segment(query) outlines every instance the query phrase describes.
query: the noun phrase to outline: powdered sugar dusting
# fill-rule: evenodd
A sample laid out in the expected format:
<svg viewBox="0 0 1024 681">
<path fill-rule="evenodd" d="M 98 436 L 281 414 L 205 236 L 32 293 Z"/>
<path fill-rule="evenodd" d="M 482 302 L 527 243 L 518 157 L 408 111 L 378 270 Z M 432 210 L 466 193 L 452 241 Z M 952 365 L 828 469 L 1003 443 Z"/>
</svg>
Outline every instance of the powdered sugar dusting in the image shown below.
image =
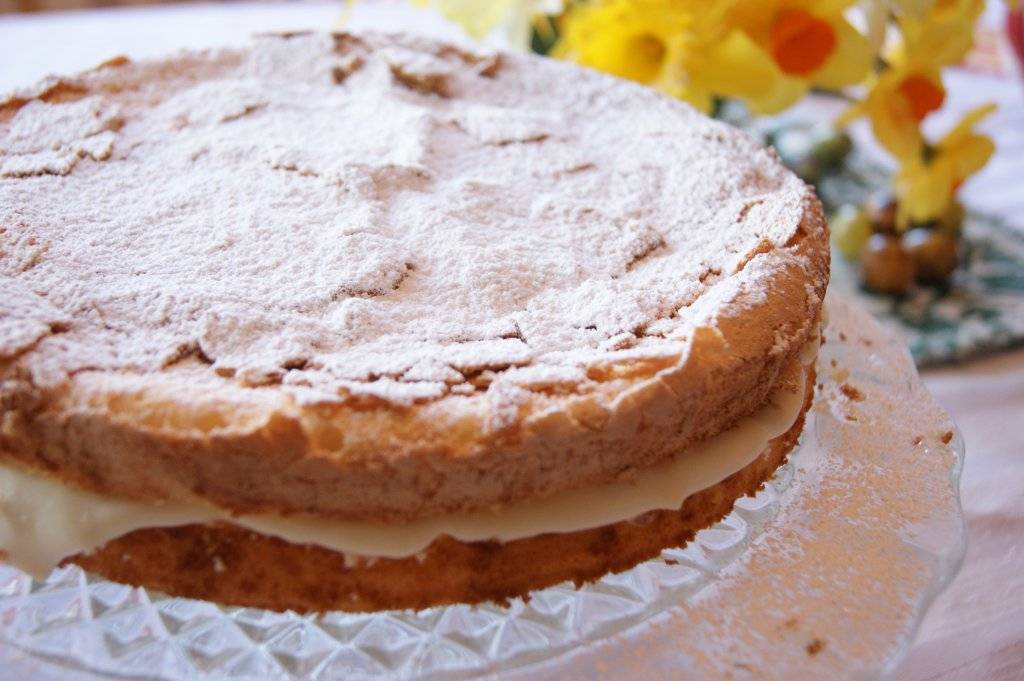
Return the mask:
<svg viewBox="0 0 1024 681">
<path fill-rule="evenodd" d="M 31 101 L 21 108 L 8 127 L 5 138 L 0 145 L 0 177 L 20 177 L 43 174 L 67 175 L 80 158 L 89 157 L 95 160 L 104 160 L 110 155 L 115 137 L 113 132 L 120 124 L 117 107 L 104 102 L 101 97 L 87 97 L 71 103 L 47 104 L 40 101 Z"/>
<path fill-rule="evenodd" d="M 63 314 L 48 303 L 45 298 L 31 291 L 18 280 L 5 276 L 0 276 L 0 288 L 3 292 L 0 303 L 0 358 L 11 358 L 27 350 L 42 338 L 65 327 L 69 321 Z"/>
<path fill-rule="evenodd" d="M 730 277 L 762 243 L 781 247 L 796 233 L 807 189 L 770 154 L 740 135 L 646 89 L 553 61 L 531 57 L 476 54 L 414 37 L 312 35 L 264 38 L 219 74 L 190 78 L 184 71 L 157 89 L 147 79 L 172 70 L 174 62 L 129 65 L 79 78 L 90 94 L 65 102 L 28 101 L 0 129 L 0 273 L 17 284 L 18 298 L 0 305 L 0 354 L 24 352 L 26 366 L 56 380 L 83 368 L 153 372 L 184 358 L 199 358 L 227 382 L 406 404 L 489 386 L 498 405 L 494 419 L 512 419 L 524 393 L 587 382 L 585 367 L 621 359 L 659 358 L 686 351 L 682 332 L 715 313 L 713 301 L 727 297 Z M 53 320 L 69 320 L 59 343 L 51 342 Z M 123 89 L 93 87 L 120 80 L 137 85 Z M 43 245 L 31 267 L 22 264 Z"/>
</svg>

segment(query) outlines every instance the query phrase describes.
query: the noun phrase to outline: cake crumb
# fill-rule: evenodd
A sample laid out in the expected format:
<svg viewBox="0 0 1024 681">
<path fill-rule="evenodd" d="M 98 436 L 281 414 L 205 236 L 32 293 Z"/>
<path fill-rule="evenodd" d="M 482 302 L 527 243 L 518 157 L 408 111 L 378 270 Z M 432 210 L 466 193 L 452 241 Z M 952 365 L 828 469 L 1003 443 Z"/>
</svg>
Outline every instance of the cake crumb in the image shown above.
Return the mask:
<svg viewBox="0 0 1024 681">
<path fill-rule="evenodd" d="M 840 387 L 840 391 L 849 399 L 853 401 L 863 401 L 865 398 L 864 394 L 858 389 L 848 383 L 843 383 Z"/>
</svg>

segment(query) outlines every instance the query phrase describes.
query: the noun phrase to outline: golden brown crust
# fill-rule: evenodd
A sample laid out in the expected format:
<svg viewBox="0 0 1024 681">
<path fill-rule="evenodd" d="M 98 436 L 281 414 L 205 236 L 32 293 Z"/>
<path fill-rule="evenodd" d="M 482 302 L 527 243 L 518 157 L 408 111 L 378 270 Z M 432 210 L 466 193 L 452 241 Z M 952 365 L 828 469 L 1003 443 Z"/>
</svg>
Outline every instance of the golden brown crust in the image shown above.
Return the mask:
<svg viewBox="0 0 1024 681">
<path fill-rule="evenodd" d="M 172 595 L 203 599 L 225 604 L 304 612 L 333 610 L 362 611 L 429 607 L 452 603 L 501 602 L 569 579 L 579 585 L 611 572 L 620 572 L 657 555 L 665 548 L 685 545 L 700 530 L 727 516 L 737 498 L 756 493 L 784 461 L 803 431 L 804 415 L 813 400 L 814 371 L 808 371 L 805 402 L 799 418 L 787 432 L 773 439 L 753 462 L 716 485 L 691 495 L 677 511 L 652 511 L 636 519 L 584 531 L 544 535 L 507 542 L 462 542 L 445 536 L 434 541 L 420 557 L 349 563 L 343 554 L 317 546 L 295 544 L 227 524 L 139 530 L 110 542 L 92 554 L 73 556 L 68 561 L 118 582 L 147 586 Z"/>
<path fill-rule="evenodd" d="M 747 254 L 735 272 L 718 273 L 733 283 L 731 298 L 718 302 L 711 323 L 693 329 L 686 353 L 657 360 L 624 360 L 589 369 L 588 384 L 570 391 L 533 391 L 510 424 L 494 428 L 485 395 L 449 395 L 429 403 L 402 406 L 362 399 L 334 405 L 304 405 L 275 387 L 255 388 L 223 380 L 195 357 L 153 374 L 82 370 L 58 385 L 42 388 L 21 357 L 0 359 L 0 455 L 98 493 L 140 500 L 203 498 L 238 513 L 303 512 L 330 517 L 402 520 L 517 501 L 613 479 L 628 471 L 657 464 L 704 437 L 720 431 L 763 405 L 783 367 L 815 336 L 829 271 L 827 230 L 818 201 L 806 190 L 800 207 L 803 217 L 789 242 L 780 247 L 763 242 Z M 114 64 L 96 73 L 46 90 L 38 98 L 79 96 L 84 92 L 109 91 L 113 84 L 154 98 L 160 96 L 142 82 L 123 82 L 124 64 Z M 194 58 L 187 69 L 157 68 L 148 78 L 187 78 L 191 68 L 202 78 L 238 63 L 239 53 L 229 52 L 212 59 Z M 46 340 L 30 353 L 45 353 Z"/>
<path fill-rule="evenodd" d="M 393 520 L 482 507 L 614 479 L 625 471 L 654 465 L 706 436 L 719 432 L 763 405 L 780 372 L 817 333 L 828 270 L 828 237 L 819 204 L 809 197 L 802 229 L 783 253 L 772 253 L 780 262 L 758 289 L 741 293 L 762 304 L 737 301 L 719 314 L 716 327 L 697 329 L 688 355 L 667 366 L 648 362 L 612 366 L 596 390 L 580 395 L 535 395 L 513 427 L 489 433 L 481 407 L 466 406 L 464 397 L 409 407 L 300 407 L 279 394 L 268 404 L 249 397 L 181 402 L 175 389 L 202 380 L 191 376 L 145 388 L 122 389 L 107 376 L 82 375 L 62 395 L 8 394 L 0 434 L 0 450 L 32 468 L 45 470 L 71 483 L 99 493 L 141 500 L 202 497 L 236 512 L 310 512 L 326 516 Z M 444 418 L 444 407 L 460 398 L 457 417 Z"/>
</svg>

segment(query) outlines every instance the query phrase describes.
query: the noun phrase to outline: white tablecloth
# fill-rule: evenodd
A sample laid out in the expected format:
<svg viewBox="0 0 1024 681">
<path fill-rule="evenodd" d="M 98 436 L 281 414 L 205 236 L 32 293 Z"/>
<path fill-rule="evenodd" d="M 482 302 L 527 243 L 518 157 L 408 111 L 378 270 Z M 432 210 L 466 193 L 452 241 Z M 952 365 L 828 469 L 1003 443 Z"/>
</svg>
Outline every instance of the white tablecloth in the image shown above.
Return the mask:
<svg viewBox="0 0 1024 681">
<path fill-rule="evenodd" d="M 969 548 L 962 572 L 931 608 L 899 677 L 906 679 L 1024 679 L 1024 349 L 965 364 L 925 372 L 925 380 L 935 396 L 952 414 L 967 441 L 967 459 L 961 483 L 968 528 Z M 47 74 L 75 72 L 119 53 L 138 58 L 158 55 L 183 47 L 202 47 L 244 42 L 252 32 L 330 27 L 339 16 L 339 3 L 320 3 L 191 5 L 27 15 L 0 15 L 0 93 L 24 86 Z M 1010 79 L 956 72 L 949 79 L 948 113 L 936 117 L 935 127 L 946 130 L 955 116 L 980 102 L 995 99 L 1001 108 L 984 126 L 997 140 L 1000 148 L 990 166 L 964 189 L 969 205 L 1003 215 L 1024 231 L 1024 84 Z M 352 19 L 354 26 L 398 26 L 409 21 L 409 14 L 386 3 L 360 9 Z M 416 25 L 445 32 L 443 23 L 429 15 L 417 15 Z"/>
</svg>

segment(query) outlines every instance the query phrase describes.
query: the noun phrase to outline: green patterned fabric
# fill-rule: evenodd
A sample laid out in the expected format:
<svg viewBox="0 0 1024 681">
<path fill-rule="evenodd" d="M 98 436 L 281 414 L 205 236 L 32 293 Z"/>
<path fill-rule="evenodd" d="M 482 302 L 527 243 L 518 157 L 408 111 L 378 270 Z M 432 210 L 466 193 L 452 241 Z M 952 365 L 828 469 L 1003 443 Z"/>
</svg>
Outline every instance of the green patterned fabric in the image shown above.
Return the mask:
<svg viewBox="0 0 1024 681">
<path fill-rule="evenodd" d="M 857 265 L 846 261 L 837 252 L 833 254 L 833 287 L 857 299 L 875 315 L 899 330 L 906 339 L 911 352 L 920 366 L 951 362 L 1024 343 L 1024 234 L 994 217 L 968 212 L 965 219 L 962 263 L 948 291 L 918 286 L 911 294 L 899 299 L 871 294 L 859 287 Z M 828 176 L 819 183 L 819 192 L 828 211 L 844 203 L 861 205 L 870 194 L 888 187 L 888 172 L 853 155 L 839 173 Z"/>
</svg>

